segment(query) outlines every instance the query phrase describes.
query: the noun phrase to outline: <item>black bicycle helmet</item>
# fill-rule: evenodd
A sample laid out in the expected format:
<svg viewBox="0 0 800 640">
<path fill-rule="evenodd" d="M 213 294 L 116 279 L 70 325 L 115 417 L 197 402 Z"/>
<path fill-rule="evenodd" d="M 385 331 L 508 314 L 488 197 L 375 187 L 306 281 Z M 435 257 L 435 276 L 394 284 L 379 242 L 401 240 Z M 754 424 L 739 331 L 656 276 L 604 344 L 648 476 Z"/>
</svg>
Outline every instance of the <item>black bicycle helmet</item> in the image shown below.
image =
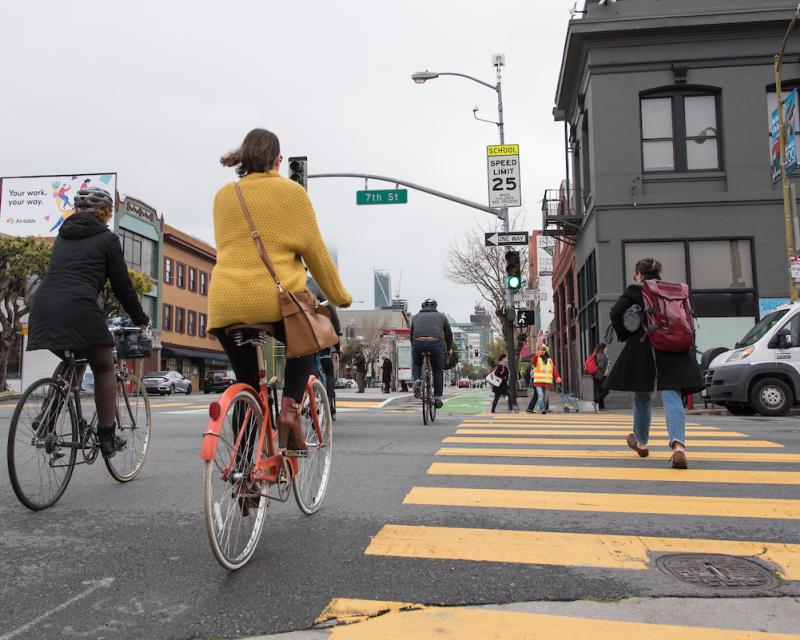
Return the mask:
<svg viewBox="0 0 800 640">
<path fill-rule="evenodd" d="M 422 308 L 425 309 L 437 309 L 437 302 L 435 299 L 431 298 L 426 298 L 422 304 Z"/>
<path fill-rule="evenodd" d="M 105 189 L 95 187 L 79 190 L 74 199 L 74 204 L 76 211 L 84 211 L 91 212 L 111 208 L 113 209 L 114 201 L 111 195 Z"/>
</svg>

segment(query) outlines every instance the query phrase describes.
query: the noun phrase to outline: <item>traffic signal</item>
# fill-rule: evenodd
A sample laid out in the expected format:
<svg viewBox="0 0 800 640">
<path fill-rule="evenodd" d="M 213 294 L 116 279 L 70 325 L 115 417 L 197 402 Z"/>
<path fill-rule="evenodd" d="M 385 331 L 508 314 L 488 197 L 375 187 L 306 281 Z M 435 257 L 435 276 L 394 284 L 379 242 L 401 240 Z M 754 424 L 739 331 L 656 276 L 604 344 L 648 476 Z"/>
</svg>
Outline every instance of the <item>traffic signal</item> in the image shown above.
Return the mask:
<svg viewBox="0 0 800 640">
<path fill-rule="evenodd" d="M 300 157 L 290 157 L 288 161 L 289 163 L 289 179 L 295 181 L 302 185 L 304 189 L 307 189 L 307 156 L 302 156 Z"/>
<path fill-rule="evenodd" d="M 520 328 L 524 328 L 532 326 L 535 324 L 535 311 L 526 309 L 516 309 L 516 323 Z"/>
<path fill-rule="evenodd" d="M 522 284 L 521 271 L 520 255 L 518 251 L 510 250 L 505 254 L 506 266 L 506 287 L 512 290 L 519 290 Z"/>
</svg>

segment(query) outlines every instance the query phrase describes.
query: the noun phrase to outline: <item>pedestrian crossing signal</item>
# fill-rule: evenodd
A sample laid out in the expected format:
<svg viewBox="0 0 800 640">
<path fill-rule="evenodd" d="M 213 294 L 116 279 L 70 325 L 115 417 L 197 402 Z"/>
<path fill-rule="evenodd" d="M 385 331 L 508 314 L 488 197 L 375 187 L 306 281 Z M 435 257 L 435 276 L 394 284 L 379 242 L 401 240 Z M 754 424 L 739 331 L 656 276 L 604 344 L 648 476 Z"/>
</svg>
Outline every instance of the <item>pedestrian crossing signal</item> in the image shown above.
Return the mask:
<svg viewBox="0 0 800 640">
<path fill-rule="evenodd" d="M 518 251 L 510 250 L 505 254 L 506 266 L 506 288 L 513 290 L 518 290 L 522 286 L 520 255 Z"/>
<path fill-rule="evenodd" d="M 307 159 L 306 155 L 301 157 L 289 157 L 289 179 L 297 182 L 302 185 L 304 189 L 307 189 Z"/>
</svg>

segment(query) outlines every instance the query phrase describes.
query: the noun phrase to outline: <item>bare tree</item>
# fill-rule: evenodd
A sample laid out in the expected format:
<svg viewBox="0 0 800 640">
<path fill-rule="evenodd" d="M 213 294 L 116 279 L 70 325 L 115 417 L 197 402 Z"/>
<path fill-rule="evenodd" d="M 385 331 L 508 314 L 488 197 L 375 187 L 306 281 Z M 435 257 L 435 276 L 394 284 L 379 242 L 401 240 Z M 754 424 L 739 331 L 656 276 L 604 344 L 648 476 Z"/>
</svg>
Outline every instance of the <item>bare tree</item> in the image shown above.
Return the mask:
<svg viewBox="0 0 800 640">
<path fill-rule="evenodd" d="M 467 231 L 462 238 L 449 246 L 445 258 L 444 271 L 449 280 L 457 284 L 474 287 L 483 301 L 495 312 L 492 316 L 492 328 L 505 336 L 505 325 L 501 316 L 506 305 L 505 300 L 505 253 L 513 247 L 486 247 L 483 233 L 494 232 L 493 229 L 480 227 Z M 528 251 L 521 250 L 520 256 L 522 274 L 525 281 L 528 271 Z M 524 216 L 520 214 L 515 218 L 513 226 L 524 224 Z"/>
</svg>

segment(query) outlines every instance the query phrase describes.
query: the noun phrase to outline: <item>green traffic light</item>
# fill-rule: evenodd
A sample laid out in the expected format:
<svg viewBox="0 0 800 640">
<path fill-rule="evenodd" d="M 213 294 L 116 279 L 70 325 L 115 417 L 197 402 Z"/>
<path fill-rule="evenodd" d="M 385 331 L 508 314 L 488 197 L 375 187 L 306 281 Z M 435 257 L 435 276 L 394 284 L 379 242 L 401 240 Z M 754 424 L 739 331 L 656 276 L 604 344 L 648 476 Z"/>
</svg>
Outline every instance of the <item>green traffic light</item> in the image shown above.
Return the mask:
<svg viewBox="0 0 800 640">
<path fill-rule="evenodd" d="M 516 275 L 509 275 L 506 279 L 506 285 L 508 289 L 516 290 L 520 288 L 522 283 L 520 276 Z"/>
</svg>

